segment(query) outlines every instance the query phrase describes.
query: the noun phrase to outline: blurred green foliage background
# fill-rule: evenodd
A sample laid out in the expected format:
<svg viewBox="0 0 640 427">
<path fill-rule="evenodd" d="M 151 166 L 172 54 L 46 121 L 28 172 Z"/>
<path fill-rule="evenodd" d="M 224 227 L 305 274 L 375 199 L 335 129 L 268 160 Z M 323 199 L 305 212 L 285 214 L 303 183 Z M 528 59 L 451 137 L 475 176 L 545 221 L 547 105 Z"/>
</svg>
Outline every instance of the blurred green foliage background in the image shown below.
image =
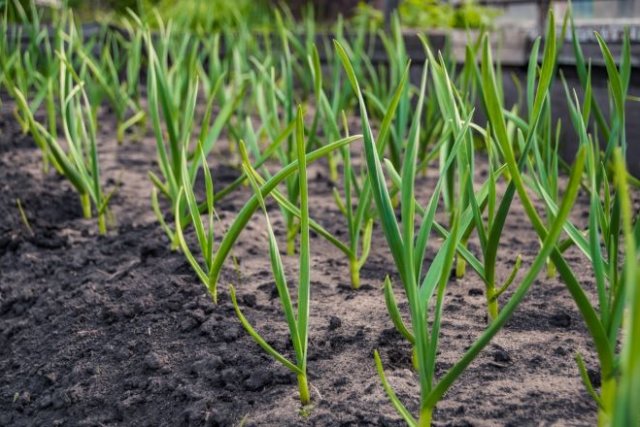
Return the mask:
<svg viewBox="0 0 640 427">
<path fill-rule="evenodd" d="M 66 5 L 74 9 L 81 19 L 87 21 L 108 19 L 126 14 L 128 9 L 151 18 L 157 14 L 165 21 L 170 18 L 179 26 L 201 34 L 222 29 L 234 29 L 240 24 L 252 29 L 262 29 L 272 26 L 274 10 L 279 9 L 290 16 L 299 18 L 306 14 L 312 13 L 317 22 L 329 22 L 335 20 L 339 14 L 361 21 L 366 20 L 371 31 L 384 27 L 384 0 L 186 0 L 36 0 L 38 9 L 48 5 Z M 405 27 L 418 28 L 473 28 L 490 27 L 500 12 L 495 9 L 481 6 L 474 0 L 467 0 L 457 7 L 440 0 L 401 0 L 398 10 L 401 22 Z M 7 10 L 10 21 L 14 22 L 29 19 L 32 14 L 32 0 L 0 0 L 3 10 Z"/>
</svg>

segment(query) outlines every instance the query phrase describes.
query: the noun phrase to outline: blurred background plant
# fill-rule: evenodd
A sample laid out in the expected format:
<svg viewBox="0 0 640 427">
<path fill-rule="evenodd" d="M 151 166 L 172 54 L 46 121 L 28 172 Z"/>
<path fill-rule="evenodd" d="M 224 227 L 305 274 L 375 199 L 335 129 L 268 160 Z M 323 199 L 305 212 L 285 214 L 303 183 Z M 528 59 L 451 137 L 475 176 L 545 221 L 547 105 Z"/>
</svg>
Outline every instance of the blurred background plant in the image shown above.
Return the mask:
<svg viewBox="0 0 640 427">
<path fill-rule="evenodd" d="M 132 8 L 130 3 L 134 3 L 138 12 L 149 18 L 156 14 L 165 22 L 170 18 L 179 28 L 188 29 L 195 33 L 200 35 L 225 29 L 233 29 L 242 23 L 253 30 L 273 26 L 273 10 L 267 0 L 182 0 L 178 2 L 173 0 L 110 0 L 126 7 Z"/>
<path fill-rule="evenodd" d="M 364 22 L 371 30 L 376 30 L 382 28 L 384 25 L 385 17 L 383 11 L 369 3 L 365 1 L 360 1 L 357 6 L 355 10 L 355 14 L 353 18 L 354 22 L 360 24 Z"/>
<path fill-rule="evenodd" d="M 243 24 L 254 30 L 273 29 L 275 24 L 274 12 L 281 9 L 288 17 L 300 20 L 310 12 L 319 23 L 332 22 L 340 15 L 360 24 L 366 23 L 369 30 L 375 31 L 383 28 L 385 23 L 385 1 L 379 0 L 185 0 L 178 1 L 169 0 L 36 0 L 37 8 L 55 10 L 67 4 L 82 21 L 103 21 L 118 17 L 128 17 L 128 9 L 147 18 L 146 22 L 153 26 L 171 18 L 175 25 L 198 34 L 234 29 Z M 419 28 L 490 28 L 501 13 L 498 9 L 480 5 L 474 0 L 466 0 L 457 4 L 439 0 L 400 0 L 398 10 L 401 23 L 404 27 Z M 31 0 L 0 0 L 0 9 L 7 10 L 8 22 L 29 22 L 33 12 L 29 5 Z M 45 22 L 49 20 L 46 12 L 42 17 Z"/>
<path fill-rule="evenodd" d="M 399 3 L 398 11 L 401 24 L 405 27 L 425 29 L 430 28 L 466 28 L 475 29 L 492 27 L 496 18 L 502 13 L 498 9 L 480 5 L 474 0 L 466 0 L 458 5 L 438 0 L 404 0 Z M 358 22 L 364 20 L 368 21 L 370 26 L 380 30 L 384 25 L 384 13 L 378 2 L 372 2 L 360 1 L 355 11 L 354 20 Z"/>
<path fill-rule="evenodd" d="M 485 28 L 491 26 L 500 13 L 497 9 L 479 5 L 475 0 L 466 0 L 457 6 L 451 3 L 435 0 L 403 0 L 399 7 L 399 13 L 402 24 L 409 27 L 416 28 Z"/>
</svg>

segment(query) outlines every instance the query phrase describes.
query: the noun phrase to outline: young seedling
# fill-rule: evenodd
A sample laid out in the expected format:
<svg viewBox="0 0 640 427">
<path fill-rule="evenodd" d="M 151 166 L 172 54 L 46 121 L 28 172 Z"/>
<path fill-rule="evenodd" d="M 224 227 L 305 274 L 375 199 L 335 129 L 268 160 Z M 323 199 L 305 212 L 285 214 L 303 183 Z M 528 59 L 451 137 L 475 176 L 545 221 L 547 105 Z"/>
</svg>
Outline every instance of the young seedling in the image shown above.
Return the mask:
<svg viewBox="0 0 640 427">
<path fill-rule="evenodd" d="M 623 321 L 624 329 L 620 359 L 620 378 L 616 392 L 611 425 L 615 427 L 622 427 L 640 424 L 640 413 L 637 408 L 640 403 L 640 363 L 638 359 L 640 352 L 640 270 L 638 266 L 640 251 L 640 221 L 633 219 L 632 209 L 629 194 L 628 174 L 626 170 L 625 161 L 619 148 L 614 153 L 614 175 L 617 191 L 620 196 L 620 205 L 625 254 L 624 267 L 624 286 L 626 290 L 625 301 L 625 312 Z"/>
<path fill-rule="evenodd" d="M 381 32 L 381 37 L 390 62 L 389 79 L 392 86 L 397 86 L 402 79 L 404 70 L 408 61 L 408 57 L 404 43 L 404 39 L 398 15 L 394 12 L 392 22 L 391 35 L 388 36 Z M 404 92 L 401 96 L 393 126 L 390 141 L 388 145 L 389 151 L 389 157 L 391 162 L 398 171 L 400 169 L 401 155 L 404 146 L 404 142 L 408 136 L 406 134 L 411 118 L 411 107 L 410 85 L 404 85 Z"/>
<path fill-rule="evenodd" d="M 90 218 L 95 214 L 98 220 L 98 227 L 100 234 L 106 234 L 107 227 L 108 204 L 113 193 L 104 194 L 101 183 L 97 147 L 96 131 L 97 125 L 83 84 L 71 66 L 64 51 L 58 51 L 60 59 L 58 87 L 60 92 L 60 113 L 62 120 L 62 126 L 66 141 L 66 148 L 43 125 L 37 122 L 23 93 L 15 87 L 12 91 L 19 108 L 28 121 L 30 131 L 38 146 L 46 147 L 50 159 L 58 171 L 68 179 L 79 194 L 84 218 Z"/>
<path fill-rule="evenodd" d="M 444 176 L 443 199 L 451 221 L 455 211 L 463 212 L 470 203 L 469 199 L 473 198 L 474 160 L 474 143 L 472 134 L 468 128 L 462 133 L 462 118 L 468 114 L 467 107 L 462 101 L 457 101 L 462 99 L 456 91 L 449 75 L 442 54 L 437 61 L 423 35 L 421 39 L 431 64 L 434 88 L 441 114 L 448 120 L 447 124 L 453 129 L 449 140 L 445 140 L 440 149 L 440 175 Z M 460 136 L 463 140 L 456 157 L 456 162 L 446 171 L 444 170 L 445 160 L 450 157 L 453 141 Z M 461 278 L 465 275 L 466 262 L 463 257 L 458 255 L 456 265 L 456 277 Z M 462 243 L 464 247 L 473 228 L 469 228 L 462 236 Z"/>
<path fill-rule="evenodd" d="M 271 70 L 271 79 L 264 81 L 270 84 L 270 104 L 272 120 L 278 121 L 281 113 L 283 122 L 288 123 L 294 119 L 294 58 L 291 51 L 289 30 L 285 25 L 281 14 L 277 10 L 275 14 L 277 33 L 279 37 L 282 51 L 282 58 L 280 66 L 280 78 L 282 82 L 282 88 L 278 87 L 275 77 L 274 69 Z M 287 254 L 291 255 L 295 254 L 295 241 L 299 226 L 296 222 L 296 218 L 286 210 L 282 210 L 286 226 L 287 240 Z M 296 156 L 294 139 L 290 136 L 285 143 L 277 150 L 277 156 L 282 166 L 291 163 Z M 286 180 L 286 195 L 289 202 L 297 206 L 299 188 L 295 175 Z"/>
<path fill-rule="evenodd" d="M 339 190 L 334 186 L 333 193 L 336 204 L 346 220 L 349 240 L 346 254 L 349 260 L 349 267 L 352 287 L 357 290 L 360 286 L 360 272 L 369 255 L 374 218 L 371 208 L 371 190 L 366 178 L 366 169 L 356 170 L 352 164 L 350 147 L 344 146 L 340 151 L 343 166 L 342 187 L 344 197 L 341 196 Z M 315 95 L 318 103 L 314 123 L 319 117 L 324 124 L 324 132 L 330 142 L 341 137 L 337 120 L 338 112 L 333 111 L 322 85 L 320 62 L 318 52 L 314 49 L 314 54 L 309 60 L 314 79 Z M 335 170 L 337 175 L 336 158 L 332 155 L 328 157 L 330 170 Z M 346 115 L 343 110 L 343 127 L 347 137 L 349 132 Z M 388 109 L 394 111 L 400 98 L 398 94 Z"/>
<path fill-rule="evenodd" d="M 17 88 L 29 101 L 30 113 L 34 115 L 43 105 L 46 111 L 46 128 L 51 135 L 57 138 L 58 115 L 56 111 L 57 107 L 55 98 L 57 94 L 56 83 L 59 67 L 59 61 L 54 49 L 59 45 L 62 32 L 59 28 L 69 19 L 67 13 L 61 13 L 60 16 L 54 15 L 55 30 L 50 34 L 46 27 L 42 26 L 41 19 L 42 11 L 37 9 L 34 2 L 29 2 L 30 10 L 29 18 L 19 2 L 13 0 L 23 25 L 10 32 L 8 25 L 8 7 L 5 7 L 2 22 L 4 30 L 0 36 L 0 84 L 4 83 L 11 95 Z M 24 133 L 35 132 L 29 128 L 29 121 L 26 113 L 22 114 L 21 109 L 16 106 L 14 110 L 14 116 L 21 127 Z M 48 172 L 50 156 L 46 145 L 38 145 L 43 154 L 43 172 Z M 24 46 L 23 34 L 27 36 L 27 45 Z"/>
<path fill-rule="evenodd" d="M 483 103 L 488 117 L 492 132 L 485 135 L 490 158 L 490 166 L 488 196 L 488 222 L 484 224 L 478 198 L 472 195 L 471 181 L 467 185 L 474 221 L 481 245 L 484 261 L 484 275 L 481 275 L 485 283 L 489 318 L 495 320 L 499 313 L 498 297 L 504 293 L 508 287 L 512 285 L 520 265 L 519 258 L 516 258 L 514 269 L 502 286 L 497 286 L 495 272 L 497 253 L 505 224 L 516 192 L 522 200 L 525 192 L 518 190 L 516 181 L 512 177 L 512 167 L 521 169 L 529 159 L 529 154 L 536 141 L 538 127 L 548 95 L 556 62 L 555 30 L 553 16 L 550 16 L 545 48 L 536 91 L 530 93 L 530 121 L 515 132 L 517 138 L 512 138 L 506 121 L 500 93 L 497 85 L 488 37 L 484 36 L 482 47 L 482 70 L 477 72 L 481 90 Z M 496 177 L 491 159 L 494 155 L 507 165 L 506 171 L 510 179 L 509 184 L 498 206 L 496 196 Z M 537 49 L 539 41 L 536 41 L 531 60 L 536 65 L 538 60 Z M 528 196 L 523 202 L 525 209 L 535 211 Z M 516 161 L 514 148 L 520 149 L 520 159 Z M 531 77 L 531 82 L 536 82 L 535 77 Z M 552 219 L 549 224 L 556 222 Z"/>
<path fill-rule="evenodd" d="M 458 216 L 454 218 L 453 226 L 443 247 L 429 269 L 423 282 L 421 273 L 424 250 L 437 205 L 438 195 L 432 198 L 429 205 L 428 214 L 424 216 L 417 236 L 414 235 L 415 204 L 414 185 L 416 165 L 417 138 L 414 126 L 405 151 L 402 168 L 401 209 L 401 224 L 397 219 L 390 198 L 381 164 L 367 116 L 366 107 L 355 74 L 345 50 L 336 41 L 336 48 L 359 101 L 364 135 L 365 155 L 375 201 L 382 227 L 402 282 L 409 305 L 411 328 L 402 327 L 406 336 L 413 340 L 421 390 L 419 415 L 416 420 L 399 400 L 385 377 L 380 358 L 376 351 L 376 364 L 385 389 L 393 405 L 406 422 L 412 426 L 430 426 L 434 407 L 455 380 L 501 328 L 525 296 L 555 245 L 577 194 L 585 158 L 585 150 L 579 153 L 568 184 L 560 211 L 544 240 L 543 246 L 532 266 L 508 302 L 487 329 L 452 368 L 437 382 L 434 375 L 443 300 L 450 269 L 459 239 Z M 431 331 L 426 323 L 427 312 L 433 293 L 437 294 Z M 502 146 L 510 163 L 510 169 L 519 177 L 518 165 L 510 147 Z M 490 74 L 492 87 L 488 89 L 495 96 L 495 77 Z M 447 160 L 448 166 L 456 159 L 454 154 Z M 393 323 L 402 324 L 402 319 L 395 319 Z M 519 180 L 517 188 L 524 189 Z M 391 315 L 397 315 L 397 309 Z"/>
<path fill-rule="evenodd" d="M 316 105 L 315 111 L 317 119 L 322 119 L 318 125 L 318 129 L 322 129 L 330 141 L 339 136 L 339 128 L 337 124 L 342 111 L 351 111 L 353 103 L 353 94 L 350 86 L 343 78 L 340 60 L 334 53 L 333 47 L 329 43 L 324 46 L 325 61 L 331 65 L 329 79 L 324 80 L 322 76 L 319 51 L 314 46 L 308 59 L 314 86 L 314 93 Z M 365 50 L 366 32 L 366 26 L 362 25 L 358 27 L 354 38 L 347 39 L 344 29 L 345 24 L 343 19 L 340 15 L 333 28 L 336 39 L 340 41 L 353 58 L 355 70 L 364 71 L 365 67 L 360 64 L 368 60 Z M 327 157 L 329 169 L 329 177 L 332 183 L 340 182 L 338 167 L 339 158 L 337 153 L 330 153 Z M 311 135 L 308 142 L 312 143 L 318 139 Z"/>
<path fill-rule="evenodd" d="M 235 109 L 235 101 L 225 105 L 211 124 L 216 93 L 221 89 L 222 75 L 208 97 L 197 140 L 199 148 L 192 151 L 191 148 L 198 91 L 198 83 L 196 74 L 195 57 L 197 45 L 186 44 L 185 51 L 176 58 L 179 69 L 169 68 L 167 57 L 162 58 L 168 48 L 166 44 L 160 47 L 161 51 L 156 51 L 149 32 L 147 33 L 148 69 L 148 101 L 156 143 L 158 158 L 158 164 L 162 178 L 149 171 L 149 176 L 154 185 L 152 193 L 152 204 L 158 220 L 169 238 L 174 249 L 178 247 L 177 237 L 174 230 L 167 224 L 160 208 L 158 193 L 163 194 L 168 200 L 172 209 L 177 207 L 178 194 L 183 186 L 191 187 L 202 162 L 211 151 L 223 129 Z M 187 75 L 178 81 L 174 79 L 176 74 Z M 173 212 L 174 216 L 178 214 L 182 218 L 185 212 Z M 184 177 L 188 177 L 188 182 L 183 182 Z M 182 173 L 186 166 L 187 174 Z M 164 120 L 166 134 L 162 125 Z"/>
<path fill-rule="evenodd" d="M 34 236 L 34 232 L 27 215 L 22 205 L 21 201 L 18 197 L 16 200 L 16 204 L 23 224 L 27 230 L 30 236 Z"/>
<path fill-rule="evenodd" d="M 596 163 L 598 148 L 592 144 L 586 130 L 589 115 L 584 115 L 574 94 L 569 103 L 572 120 L 577 129 L 580 140 L 579 156 L 587 159 L 587 173 L 590 183 L 591 204 L 590 213 L 589 242 L 585 244 L 583 236 L 565 220 L 560 223 L 576 246 L 587 253 L 593 264 L 600 305 L 594 305 L 587 296 L 576 275 L 563 257 L 561 249 L 554 245 L 550 253 L 552 261 L 556 267 L 559 275 L 576 303 L 594 343 L 600 366 L 602 382 L 599 395 L 595 390 L 590 381 L 581 357 L 577 356 L 578 365 L 588 390 L 598 404 L 598 423 L 602 426 L 610 425 L 615 402 L 615 393 L 618 383 L 616 344 L 622 318 L 625 281 L 621 280 L 622 275 L 617 272 L 617 251 L 609 253 L 609 260 L 602 254 L 601 245 L 608 236 L 614 240 L 607 241 L 607 248 L 619 248 L 620 224 L 620 194 L 610 195 L 606 179 L 597 179 L 598 174 L 603 178 L 606 174 L 601 174 L 606 156 Z M 483 89 L 486 98 L 490 119 L 498 142 L 502 148 L 512 180 L 507 191 L 516 191 L 527 215 L 540 239 L 545 241 L 551 233 L 547 229 L 530 199 L 520 169 L 525 165 L 516 163 L 512 147 L 506 135 L 506 128 L 496 95 L 495 82 L 489 56 L 485 53 L 483 61 Z M 537 90 L 532 118 L 538 117 L 547 93 Z M 539 88 L 549 86 L 541 83 L 551 79 L 552 70 L 544 65 L 547 56 L 546 52 L 540 77 Z M 531 148 L 528 138 L 521 156 L 526 156 Z M 533 120 L 529 125 L 529 134 L 533 134 L 537 120 Z M 599 198 L 603 188 L 606 203 L 601 205 Z M 559 222 L 561 209 L 557 209 L 554 224 Z M 544 201 L 553 209 L 552 200 L 548 196 Z M 621 100 L 621 89 L 618 85 L 616 98 Z M 616 150 L 623 151 L 623 147 L 613 147 L 610 155 Z M 551 45 L 552 37 L 547 37 L 547 47 Z M 592 101 L 586 100 L 585 105 L 590 106 Z M 607 292 L 607 280 L 610 284 Z"/>
<path fill-rule="evenodd" d="M 95 58 L 82 40 L 77 38 L 74 49 L 87 73 L 83 73 L 83 80 L 92 83 L 95 87 L 93 93 L 99 93 L 106 97 L 115 114 L 116 124 L 116 138 L 119 145 L 123 142 L 126 130 L 145 121 L 145 113 L 134 100 L 133 96 L 137 90 L 138 82 L 136 78 L 140 74 L 141 54 L 141 30 L 134 36 L 126 52 L 119 52 L 118 39 L 107 27 L 99 43 L 102 47 L 99 59 Z M 127 80 L 121 81 L 120 76 L 124 63 L 121 58 L 126 58 L 127 74 Z M 93 106 L 95 112 L 102 103 L 102 96 L 97 96 Z"/>
<path fill-rule="evenodd" d="M 346 219 L 349 242 L 349 267 L 352 287 L 357 290 L 360 286 L 360 272 L 369 255 L 374 221 L 373 214 L 370 210 L 371 202 L 371 192 L 362 193 L 360 183 L 367 179 L 363 174 L 359 179 L 353 168 L 349 146 L 345 146 L 340 151 L 343 164 L 343 186 L 344 198 L 342 198 L 339 191 L 334 187 L 333 192 L 335 202 L 339 209 Z M 346 115 L 343 114 L 343 123 L 346 137 L 349 133 Z M 356 208 L 354 210 L 354 198 L 358 198 Z M 359 195 L 366 196 L 358 199 Z"/>
<path fill-rule="evenodd" d="M 497 199 L 497 181 L 505 170 L 504 166 L 496 167 L 494 163 L 500 164 L 501 160 L 493 160 L 499 156 L 499 148 L 492 139 L 490 133 L 470 123 L 473 112 L 467 114 L 465 102 L 457 93 L 441 56 L 438 62 L 425 42 L 427 53 L 431 60 L 431 74 L 433 78 L 433 86 L 446 123 L 439 143 L 434 147 L 433 152 L 440 154 L 442 159 L 439 168 L 443 191 L 447 184 L 458 181 L 454 188 L 466 197 L 459 198 L 456 204 L 447 208 L 451 214 L 453 207 L 460 215 L 461 241 L 457 248 L 458 256 L 457 269 L 468 262 L 485 283 L 489 320 L 495 319 L 500 311 L 498 301 L 499 297 L 513 284 L 521 264 L 520 256 L 516 258 L 513 269 L 503 283 L 498 286 L 496 274 L 497 253 L 502 232 L 513 198 L 507 198 L 500 209 L 496 213 Z M 489 157 L 489 169 L 488 178 L 477 193 L 473 185 L 473 140 L 470 129 L 473 129 L 484 138 Z M 466 248 L 466 242 L 474 229 L 477 230 L 482 258 L 482 262 Z M 402 180 L 400 175 L 389 161 L 385 161 L 386 167 L 392 181 L 397 189 L 402 189 Z M 449 232 L 434 220 L 434 229 L 444 238 L 448 238 Z M 427 210 L 416 200 L 416 209 L 420 215 L 426 215 Z M 454 167 L 461 172 L 457 174 L 443 173 Z M 387 301 L 391 301 L 392 295 L 389 288 L 385 288 Z M 480 74 L 476 69 L 470 68 L 471 74 Z M 443 151 L 443 142 L 447 142 L 447 149 Z M 469 117 L 464 123 L 462 119 L 465 115 Z M 485 210 L 487 217 L 483 217 Z"/>
<path fill-rule="evenodd" d="M 293 306 L 277 242 L 259 185 L 250 170 L 250 165 L 246 151 L 241 145 L 245 173 L 250 181 L 266 220 L 269 239 L 269 251 L 272 269 L 278 293 L 289 328 L 291 340 L 295 355 L 295 364 L 272 347 L 250 324 L 239 308 L 234 287 L 230 288 L 231 297 L 236 312 L 244 328 L 259 345 L 276 360 L 292 371 L 297 377 L 299 389 L 300 401 L 303 406 L 309 405 L 311 401 L 308 384 L 307 373 L 307 366 L 310 301 L 310 258 L 308 198 L 307 175 L 303 129 L 300 124 L 296 130 L 296 145 L 298 160 L 298 165 L 300 204 L 300 248 L 297 311 Z M 298 108 L 298 123 L 302 123 L 302 109 Z"/>
<path fill-rule="evenodd" d="M 296 172 L 298 167 L 297 160 L 286 166 L 265 182 L 252 165 L 243 162 L 244 174 L 217 194 L 213 194 L 213 185 L 211 175 L 204 160 L 199 163 L 204 169 L 206 201 L 198 205 L 192 188 L 193 182 L 188 179 L 186 168 L 182 168 L 183 179 L 174 210 L 176 241 L 200 280 L 207 288 L 213 300 L 217 303 L 217 284 L 221 269 L 235 242 L 255 212 L 260 206 L 258 195 L 254 195 L 242 208 L 216 248 L 213 233 L 214 205 L 221 197 L 222 192 L 229 193 L 251 175 L 254 181 L 259 183 L 262 199 L 272 193 L 281 206 L 293 215 L 299 218 L 301 214 L 300 209 L 290 204 L 284 195 L 278 192 L 277 186 Z M 359 139 L 362 135 L 355 135 L 331 143 L 305 155 L 307 165 L 325 156 L 328 151 L 338 149 Z M 184 228 L 189 221 L 193 221 L 201 254 L 205 264 L 201 266 L 189 248 L 184 237 Z M 343 251 L 348 251 L 347 247 L 314 221 L 310 219 L 310 228 Z M 200 218 L 201 213 L 207 213 L 209 225 L 207 230 Z M 181 216 L 183 198 L 187 200 L 185 216 Z M 257 168 L 269 156 L 264 156 L 256 162 Z M 303 129 L 301 118 L 296 120 L 296 126 Z M 200 149 L 200 157 L 204 159 L 204 151 Z M 242 153 L 247 151 L 243 143 Z M 271 149 L 275 149 L 275 144 Z"/>
<path fill-rule="evenodd" d="M 636 221 L 632 226 L 628 204 L 627 172 L 621 160 L 623 147 L 615 146 L 609 156 L 601 153 L 596 141 L 586 132 L 589 120 L 590 90 L 587 90 L 582 110 L 575 93 L 571 95 L 565 84 L 571 118 L 580 140 L 580 144 L 587 149 L 588 154 L 586 187 L 589 193 L 590 202 L 588 230 L 586 238 L 574 224 L 568 223 L 564 226 L 572 243 L 582 251 L 592 263 L 597 293 L 597 304 L 592 303 L 586 295 L 575 274 L 559 254 L 553 259 L 562 279 L 566 284 L 586 323 L 595 345 L 600 367 L 602 381 L 599 394 L 592 384 L 581 355 L 577 353 L 576 358 L 579 371 L 588 392 L 598 404 L 598 426 L 612 426 L 612 418 L 617 407 L 617 392 L 623 378 L 619 371 L 621 357 L 616 345 L 621 333 L 626 305 L 626 295 L 636 287 L 637 273 L 629 264 L 635 264 L 634 255 L 636 251 L 635 235 L 629 238 L 629 231 L 632 227 L 636 236 L 640 231 L 640 223 Z M 555 211 L 557 207 L 537 179 L 537 189 L 543 196 L 548 209 Z M 614 181 L 609 182 L 607 164 L 612 166 Z M 625 247 L 625 260 L 620 268 L 620 253 Z M 614 122 L 612 134 L 616 134 Z"/>
</svg>

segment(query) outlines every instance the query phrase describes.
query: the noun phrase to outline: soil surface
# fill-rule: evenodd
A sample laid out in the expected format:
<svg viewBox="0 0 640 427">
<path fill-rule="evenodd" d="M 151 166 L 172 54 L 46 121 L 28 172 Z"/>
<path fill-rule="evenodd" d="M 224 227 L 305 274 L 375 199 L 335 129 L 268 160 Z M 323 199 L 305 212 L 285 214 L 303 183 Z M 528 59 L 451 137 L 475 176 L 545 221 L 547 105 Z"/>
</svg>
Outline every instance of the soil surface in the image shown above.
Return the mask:
<svg viewBox="0 0 640 427">
<path fill-rule="evenodd" d="M 234 248 L 238 268 L 229 259 L 221 277 L 219 302 L 216 306 L 181 254 L 170 251 L 168 241 L 151 212 L 148 170 L 155 170 L 155 143 L 148 135 L 136 142 L 131 134 L 120 147 L 115 142 L 111 115 L 103 113 L 100 153 L 106 190 L 118 188 L 111 205 L 115 219 L 107 236 L 98 236 L 95 221 L 83 219 L 77 196 L 69 184 L 52 172 L 42 173 L 40 154 L 29 136 L 23 136 L 11 115 L 11 102 L 5 102 L 0 117 L 0 375 L 0 426 L 403 426 L 384 392 L 374 367 L 373 350 L 379 349 L 388 376 L 400 399 L 415 413 L 419 392 L 408 343 L 394 330 L 385 308 L 380 284 L 388 273 L 400 288 L 394 266 L 379 226 L 375 228 L 371 256 L 362 271 L 362 289 L 351 290 L 347 263 L 342 255 L 320 237 L 312 237 L 312 289 L 309 372 L 314 407 L 305 415 L 300 412 L 295 377 L 263 351 L 242 328 L 233 311 L 227 287 L 235 284 L 244 314 L 273 346 L 291 356 L 291 348 L 269 265 L 264 218 L 256 214 Z M 581 318 L 563 283 L 542 273 L 509 322 L 446 395 L 435 413 L 435 425 L 464 426 L 595 425 L 596 407 L 582 385 L 574 359 L 576 351 L 583 355 L 597 385 L 598 365 Z M 452 279 L 447 290 L 437 375 L 443 375 L 486 326 L 484 285 L 470 270 L 463 279 Z M 507 277 L 518 253 L 523 255 L 522 278 L 537 252 L 539 241 L 517 203 L 510 214 L 499 256 L 498 278 Z M 334 204 L 325 163 L 310 167 L 311 216 L 344 239 L 345 221 Z M 233 155 L 222 140 L 209 160 L 217 187 L 222 187 L 238 176 Z M 217 206 L 221 222 L 215 229 L 219 237 L 251 193 L 244 187 Z M 588 260 L 573 249 L 566 256 L 592 297 L 593 277 Z M 438 173 L 432 168 L 418 183 L 420 200 L 427 200 Z M 296 281 L 297 257 L 284 257 L 290 284 Z M 275 205 L 270 214 L 281 239 L 284 227 Z M 430 262 L 441 242 L 435 235 L 431 240 L 425 266 Z M 575 219 L 584 224 L 584 199 L 574 210 Z M 16 200 L 20 199 L 32 231 L 22 222 Z M 477 253 L 479 243 L 472 237 L 469 248 Z M 481 159 L 477 175 L 487 173 Z M 352 151 L 356 157 L 362 146 L 355 144 Z M 407 305 L 398 291 L 402 311 Z"/>
</svg>

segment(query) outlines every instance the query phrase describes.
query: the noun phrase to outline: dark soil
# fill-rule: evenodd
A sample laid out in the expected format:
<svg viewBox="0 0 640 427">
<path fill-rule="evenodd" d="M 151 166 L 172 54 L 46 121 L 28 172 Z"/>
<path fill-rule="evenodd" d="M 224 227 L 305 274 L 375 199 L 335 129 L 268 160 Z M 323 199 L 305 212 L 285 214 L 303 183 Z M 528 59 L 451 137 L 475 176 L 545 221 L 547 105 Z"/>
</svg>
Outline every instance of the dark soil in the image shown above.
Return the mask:
<svg viewBox="0 0 640 427">
<path fill-rule="evenodd" d="M 172 252 L 150 209 L 148 171 L 156 166 L 153 139 L 116 146 L 112 132 L 102 133 L 101 152 L 107 189 L 120 185 L 112 204 L 116 220 L 107 236 L 97 236 L 95 221 L 82 219 L 77 197 L 69 184 L 52 173 L 42 174 L 40 156 L 30 137 L 21 135 L 10 113 L 10 103 L 5 103 L 0 119 L 0 426 L 300 426 L 403 426 L 384 393 L 374 367 L 372 350 L 379 349 L 389 378 L 399 396 L 414 411 L 420 391 L 410 361 L 410 347 L 392 327 L 384 306 L 381 282 L 395 270 L 380 230 L 376 228 L 371 256 L 362 273 L 363 288 L 351 291 L 347 263 L 330 245 L 316 236 L 312 243 L 312 294 L 309 371 L 314 407 L 307 416 L 300 415 L 295 377 L 265 354 L 243 330 L 232 309 L 227 289 L 230 284 L 237 286 L 240 303 L 251 323 L 277 348 L 289 355 L 288 333 L 274 289 L 263 217 L 256 215 L 234 249 L 240 268 L 228 262 L 221 279 L 219 305 L 215 305 L 180 253 Z M 561 281 L 541 275 L 509 323 L 464 374 L 439 405 L 435 417 L 437 425 L 464 426 L 594 425 L 596 408 L 581 384 L 573 356 L 580 351 L 596 378 L 597 363 L 580 316 Z M 482 283 L 471 271 L 463 280 L 452 280 L 448 288 L 438 364 L 439 376 L 453 364 L 487 324 Z M 506 228 L 506 237 L 499 253 L 499 277 L 506 278 L 518 253 L 523 255 L 522 277 L 535 255 L 539 242 L 519 206 L 515 206 Z M 310 186 L 313 216 L 335 233 L 344 228 L 344 221 L 333 203 L 324 165 L 312 166 Z M 223 143 L 210 163 L 218 186 L 230 182 L 238 174 Z M 216 228 L 218 236 L 251 192 L 245 188 L 218 206 L 223 225 Z M 567 258 L 591 293 L 594 279 L 587 260 L 574 250 Z M 422 201 L 428 196 L 438 172 L 432 169 L 420 183 Z M 297 259 L 285 257 L 289 280 L 295 283 Z M 23 224 L 15 201 L 20 198 L 34 234 Z M 433 237 L 427 261 L 432 258 L 440 241 Z M 273 208 L 273 220 L 282 237 L 282 221 Z M 100 122 L 107 127 L 112 120 L 106 115 Z M 577 206 L 575 214 L 579 219 L 584 208 Z"/>
</svg>

